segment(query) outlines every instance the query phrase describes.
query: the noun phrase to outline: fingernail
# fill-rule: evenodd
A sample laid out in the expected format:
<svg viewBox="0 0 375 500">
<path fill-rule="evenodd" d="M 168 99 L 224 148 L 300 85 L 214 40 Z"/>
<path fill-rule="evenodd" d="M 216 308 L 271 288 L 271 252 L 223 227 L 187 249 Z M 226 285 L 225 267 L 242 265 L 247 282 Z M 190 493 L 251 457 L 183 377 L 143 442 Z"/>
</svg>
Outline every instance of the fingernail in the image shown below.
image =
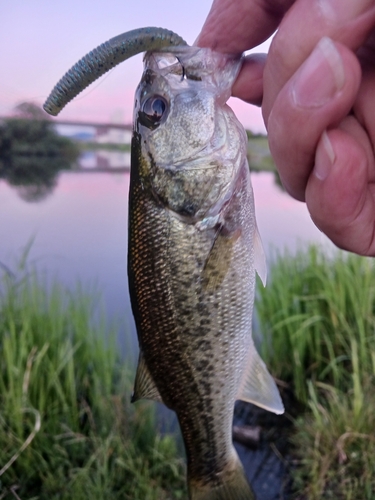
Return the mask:
<svg viewBox="0 0 375 500">
<path fill-rule="evenodd" d="M 321 138 L 320 143 L 318 146 L 315 160 L 315 164 L 313 172 L 318 179 L 322 181 L 327 177 L 335 160 L 335 154 L 330 140 L 326 131 L 324 131 Z"/>
<path fill-rule="evenodd" d="M 319 42 L 309 57 L 301 67 L 296 76 L 292 91 L 292 97 L 296 105 L 305 108 L 316 108 L 324 106 L 327 103 L 342 89 L 345 83 L 345 76 L 343 64 L 340 55 L 331 39 L 324 37 Z"/>
</svg>

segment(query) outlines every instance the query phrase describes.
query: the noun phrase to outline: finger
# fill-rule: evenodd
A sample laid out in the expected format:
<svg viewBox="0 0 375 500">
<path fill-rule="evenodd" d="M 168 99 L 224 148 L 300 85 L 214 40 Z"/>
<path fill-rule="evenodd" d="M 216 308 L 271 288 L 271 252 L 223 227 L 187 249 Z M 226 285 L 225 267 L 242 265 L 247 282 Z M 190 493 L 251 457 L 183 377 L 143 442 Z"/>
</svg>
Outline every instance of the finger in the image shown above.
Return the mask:
<svg viewBox="0 0 375 500">
<path fill-rule="evenodd" d="M 260 106 L 262 102 L 263 90 L 263 74 L 266 58 L 266 54 L 253 54 L 245 57 L 241 70 L 232 88 L 232 95 L 241 99 L 246 102 Z"/>
<path fill-rule="evenodd" d="M 271 45 L 264 75 L 264 91 L 263 114 L 266 124 L 275 99 L 281 89 L 308 56 L 321 38 L 326 36 L 345 45 L 353 50 L 357 49 L 367 38 L 375 22 L 375 0 L 297 0 L 283 19 Z"/>
<path fill-rule="evenodd" d="M 194 44 L 203 47 L 208 47 L 214 50 L 225 53 L 241 53 L 249 49 L 258 45 L 271 36 L 271 35 L 277 28 L 281 19 L 294 0 L 274 0 L 271 2 L 268 0 L 214 0 L 210 11 L 200 34 Z"/>
<path fill-rule="evenodd" d="M 375 67 L 374 63 L 375 59 L 375 29 L 371 38 L 362 49 L 359 58 L 362 70 L 362 75 L 361 84 L 356 101 L 354 105 L 353 111 L 361 124 L 368 133 L 372 144 L 375 144 L 375 71 Z"/>
<path fill-rule="evenodd" d="M 279 171 L 282 182 L 289 193 L 299 200 L 304 201 L 307 180 L 313 167 L 316 147 L 325 129 L 337 125 L 349 112 L 355 99 L 360 82 L 360 67 L 357 59 L 349 49 L 324 37 L 318 44 L 310 56 L 291 79 L 286 84 L 277 97 L 268 120 L 268 133 L 270 149 Z"/>
<path fill-rule="evenodd" d="M 318 227 L 339 247 L 359 254 L 375 256 L 375 184 L 373 158 L 363 130 L 358 134 L 336 129 L 324 134 L 318 145 L 314 171 L 309 179 L 306 191 L 306 201 L 312 218 Z M 357 122 L 356 128 L 361 128 Z"/>
</svg>

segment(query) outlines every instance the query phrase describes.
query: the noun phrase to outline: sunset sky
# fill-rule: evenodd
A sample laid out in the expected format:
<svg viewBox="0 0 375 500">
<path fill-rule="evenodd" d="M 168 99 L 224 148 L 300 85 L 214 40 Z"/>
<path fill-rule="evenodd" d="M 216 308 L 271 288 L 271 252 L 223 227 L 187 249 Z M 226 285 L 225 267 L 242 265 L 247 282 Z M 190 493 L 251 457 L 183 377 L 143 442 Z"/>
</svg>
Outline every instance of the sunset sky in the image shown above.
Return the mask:
<svg viewBox="0 0 375 500">
<path fill-rule="evenodd" d="M 175 31 L 191 45 L 196 38 L 211 6 L 211 0 L 110 0 L 93 2 L 88 0 L 67 0 L 56 2 L 49 0 L 2 0 L 0 4 L 0 116 L 7 115 L 18 102 L 31 101 L 42 104 L 50 91 L 64 73 L 85 54 L 103 42 L 123 32 L 140 27 L 159 26 Z M 89 87 L 60 113 L 61 118 L 103 122 L 112 121 L 129 123 L 132 118 L 133 96 L 142 72 L 142 60 L 140 55 L 123 63 Z M 265 130 L 259 109 L 240 102 L 236 99 L 230 99 L 230 104 L 245 127 L 257 132 Z M 267 51 L 267 42 L 255 51 Z"/>
</svg>

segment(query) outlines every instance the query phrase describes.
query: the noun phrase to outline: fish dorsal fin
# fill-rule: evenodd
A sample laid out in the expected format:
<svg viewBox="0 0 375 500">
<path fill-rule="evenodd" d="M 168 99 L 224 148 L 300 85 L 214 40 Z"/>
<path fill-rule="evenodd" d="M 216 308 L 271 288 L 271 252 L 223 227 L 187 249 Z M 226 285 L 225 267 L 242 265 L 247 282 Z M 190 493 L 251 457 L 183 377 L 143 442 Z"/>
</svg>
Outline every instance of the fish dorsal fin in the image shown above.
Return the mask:
<svg viewBox="0 0 375 500">
<path fill-rule="evenodd" d="M 255 404 L 260 407 L 277 414 L 282 414 L 284 411 L 284 407 L 277 387 L 274 380 L 268 371 L 265 364 L 259 355 L 252 341 L 248 357 L 247 364 L 237 399 Z"/>
<path fill-rule="evenodd" d="M 266 286 L 267 272 L 267 268 L 265 255 L 262 243 L 259 232 L 256 226 L 254 237 L 254 258 L 255 268 L 264 286 Z"/>
<path fill-rule="evenodd" d="M 134 391 L 131 400 L 132 403 L 141 399 L 149 399 L 160 402 L 163 402 L 158 390 L 151 375 L 144 359 L 142 351 L 140 351 L 134 386 Z"/>
</svg>

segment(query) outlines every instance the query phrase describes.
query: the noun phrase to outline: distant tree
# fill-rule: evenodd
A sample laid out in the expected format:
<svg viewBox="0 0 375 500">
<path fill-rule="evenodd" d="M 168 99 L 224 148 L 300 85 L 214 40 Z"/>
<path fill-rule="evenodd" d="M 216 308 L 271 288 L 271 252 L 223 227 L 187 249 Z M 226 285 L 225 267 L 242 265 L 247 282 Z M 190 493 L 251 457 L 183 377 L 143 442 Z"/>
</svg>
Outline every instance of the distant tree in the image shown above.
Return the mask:
<svg viewBox="0 0 375 500">
<path fill-rule="evenodd" d="M 53 122 L 46 115 L 43 110 L 33 103 L 29 103 L 25 102 L 18 105 L 15 109 L 12 117 L 4 119 L 0 127 L 0 158 L 8 158 L 15 155 L 40 156 L 56 157 L 63 158 L 68 162 L 74 161 L 77 157 L 79 153 L 78 147 L 69 139 L 58 135 L 54 128 Z"/>
<path fill-rule="evenodd" d="M 30 201 L 35 201 L 44 197 L 52 190 L 56 183 L 56 176 L 60 170 L 69 170 L 72 164 L 77 158 L 80 152 L 78 146 L 69 139 L 58 135 L 54 128 L 53 123 L 40 107 L 33 103 L 24 102 L 16 107 L 12 116 L 0 122 L 0 178 L 6 179 L 9 184 L 20 187 L 25 186 L 23 199 Z M 30 197 L 24 193 L 28 190 L 33 193 Z"/>
<path fill-rule="evenodd" d="M 14 108 L 12 116 L 16 118 L 20 118 L 32 120 L 36 120 L 51 121 L 50 116 L 39 106 L 34 103 L 30 102 L 22 102 Z"/>
</svg>

